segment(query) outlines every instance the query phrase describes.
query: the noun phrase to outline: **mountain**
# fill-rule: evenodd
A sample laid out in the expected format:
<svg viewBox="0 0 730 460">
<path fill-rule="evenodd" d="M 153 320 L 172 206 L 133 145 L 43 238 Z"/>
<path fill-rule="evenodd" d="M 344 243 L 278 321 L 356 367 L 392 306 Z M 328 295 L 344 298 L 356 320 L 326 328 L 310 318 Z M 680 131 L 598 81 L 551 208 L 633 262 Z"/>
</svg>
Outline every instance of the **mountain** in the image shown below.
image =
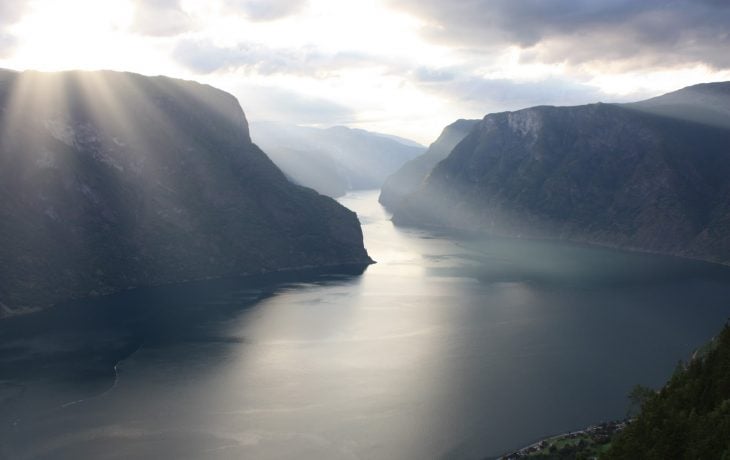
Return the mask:
<svg viewBox="0 0 730 460">
<path fill-rule="evenodd" d="M 480 120 L 470 120 L 460 119 L 444 128 L 439 137 L 430 145 L 425 153 L 407 162 L 385 180 L 379 198 L 379 202 L 391 210 L 395 210 L 405 196 L 416 190 L 437 163 L 447 157 L 456 144 L 460 142 Z"/>
<path fill-rule="evenodd" d="M 684 367 L 679 367 L 668 383 L 658 392 L 646 391 L 639 416 L 622 431 L 612 443 L 610 449 L 600 458 L 611 459 L 634 459 L 638 458 L 655 459 L 671 458 L 684 459 L 713 458 L 722 459 L 730 458 L 730 326 L 726 325 L 720 334 L 697 356 Z"/>
<path fill-rule="evenodd" d="M 643 101 L 628 104 L 624 106 L 637 110 L 658 115 L 714 126 L 730 128 L 730 84 L 726 82 L 717 82 L 696 85 Z"/>
<path fill-rule="evenodd" d="M 394 135 L 390 134 L 381 133 L 375 132 L 368 132 L 377 136 L 393 140 L 404 145 L 414 147 L 425 151 L 425 147 L 421 144 L 413 140 Z"/>
<path fill-rule="evenodd" d="M 730 89 L 730 82 L 692 87 L 662 97 L 636 104 L 594 104 L 572 107 L 534 107 L 518 111 L 489 114 L 433 170 L 418 190 L 408 196 L 392 218 L 397 224 L 438 226 L 512 236 L 556 238 L 616 247 L 684 256 L 730 264 L 730 130 L 722 122 L 723 112 L 707 100 L 722 100 Z"/>
<path fill-rule="evenodd" d="M 282 173 L 251 140 L 245 116 L 235 97 L 211 87 L 188 81 L 113 72 L 75 72 L 53 73 L 0 71 L 0 310 L 5 314 L 45 307 L 74 298 L 115 292 L 134 287 L 307 267 L 369 263 L 357 216 L 331 199 L 289 182 Z"/>
<path fill-rule="evenodd" d="M 386 177 L 397 169 L 404 163 L 422 153 L 424 148 L 404 139 L 367 131 L 339 126 L 326 129 L 303 127 L 281 123 L 259 122 L 250 124 L 253 141 L 263 148 L 288 177 L 297 183 L 314 189 L 323 194 L 334 197 L 341 196 L 351 190 L 380 188 Z"/>
</svg>

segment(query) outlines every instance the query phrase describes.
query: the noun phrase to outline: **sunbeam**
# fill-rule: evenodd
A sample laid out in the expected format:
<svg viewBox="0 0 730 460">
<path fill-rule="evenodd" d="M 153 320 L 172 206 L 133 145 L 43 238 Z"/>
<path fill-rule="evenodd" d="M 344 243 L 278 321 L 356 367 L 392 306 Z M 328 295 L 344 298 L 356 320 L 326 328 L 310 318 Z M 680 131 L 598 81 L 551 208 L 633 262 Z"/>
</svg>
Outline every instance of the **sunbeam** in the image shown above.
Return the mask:
<svg viewBox="0 0 730 460">
<path fill-rule="evenodd" d="M 133 9 L 129 0 L 106 0 L 102 2 L 91 0 L 76 0 L 60 2 L 51 0 L 35 0 L 29 4 L 29 9 L 21 22 L 14 26 L 13 31 L 19 37 L 20 45 L 16 53 L 18 66 L 40 70 L 118 68 L 128 59 L 124 56 L 130 51 L 131 45 L 137 54 L 140 48 L 122 34 L 129 27 L 132 17 Z"/>
</svg>

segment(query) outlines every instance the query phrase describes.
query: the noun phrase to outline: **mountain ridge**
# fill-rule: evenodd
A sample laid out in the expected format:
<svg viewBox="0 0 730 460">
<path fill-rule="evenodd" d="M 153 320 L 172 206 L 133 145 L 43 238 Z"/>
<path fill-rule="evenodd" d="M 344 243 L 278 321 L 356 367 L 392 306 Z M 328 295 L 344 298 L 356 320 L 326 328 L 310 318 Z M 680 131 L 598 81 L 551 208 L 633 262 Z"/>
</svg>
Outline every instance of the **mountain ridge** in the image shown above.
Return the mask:
<svg viewBox="0 0 730 460">
<path fill-rule="evenodd" d="M 131 288 L 314 266 L 365 265 L 372 262 L 362 244 L 362 233 L 356 215 L 331 199 L 289 182 L 263 151 L 251 142 L 246 116 L 234 96 L 206 85 L 168 78 L 107 71 L 50 73 L 2 71 L 0 75 L 0 222 L 0 266 L 0 303 L 5 314 L 43 308 L 69 299 L 111 293 Z"/>
<path fill-rule="evenodd" d="M 393 221 L 398 225 L 434 226 L 509 236 L 562 239 L 613 247 L 689 257 L 730 264 L 730 154 L 730 130 L 716 124 L 684 119 L 670 111 L 652 113 L 637 105 L 597 103 L 571 107 L 538 106 L 517 111 L 488 114 L 431 172 L 427 180 L 394 212 Z"/>
</svg>

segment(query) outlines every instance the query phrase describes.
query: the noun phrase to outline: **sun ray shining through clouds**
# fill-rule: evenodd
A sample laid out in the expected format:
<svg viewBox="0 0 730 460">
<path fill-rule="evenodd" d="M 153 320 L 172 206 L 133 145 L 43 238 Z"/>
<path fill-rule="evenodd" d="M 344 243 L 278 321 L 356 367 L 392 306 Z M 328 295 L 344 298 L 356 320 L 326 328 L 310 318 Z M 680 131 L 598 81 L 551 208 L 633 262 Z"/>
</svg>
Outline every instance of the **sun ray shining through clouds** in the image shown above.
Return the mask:
<svg viewBox="0 0 730 460">
<path fill-rule="evenodd" d="M 727 6 L 721 2 L 644 2 L 640 5 L 621 1 L 577 2 L 561 1 L 549 6 L 540 2 L 513 3 L 501 1 L 412 2 L 408 0 L 375 0 L 367 2 L 346 2 L 330 0 L 217 0 L 119 0 L 97 1 L 9 0 L 3 3 L 0 22 L 0 66 L 16 69 L 58 70 L 75 68 L 128 70 L 150 75 L 162 74 L 201 81 L 232 91 L 255 121 L 274 120 L 317 126 L 342 124 L 398 134 L 427 143 L 434 139 L 442 127 L 456 119 L 481 117 L 486 113 L 535 105 L 637 100 L 695 83 L 730 78 L 730 64 L 725 56 Z"/>
<path fill-rule="evenodd" d="M 609 443 L 605 430 L 642 425 L 624 418 L 627 390 L 638 382 L 659 388 L 680 358 L 692 355 L 730 314 L 730 1 L 719 0 L 0 0 L 0 459 L 171 458 L 314 458 L 494 458 L 549 434 L 570 431 L 569 458 L 588 432 Z M 695 424 L 724 443 L 725 455 L 699 454 L 691 458 L 730 458 L 730 435 Z M 682 447 L 662 442 L 668 459 Z M 664 393 L 636 387 L 650 401 Z M 581 426 L 621 419 L 582 431 Z"/>
</svg>

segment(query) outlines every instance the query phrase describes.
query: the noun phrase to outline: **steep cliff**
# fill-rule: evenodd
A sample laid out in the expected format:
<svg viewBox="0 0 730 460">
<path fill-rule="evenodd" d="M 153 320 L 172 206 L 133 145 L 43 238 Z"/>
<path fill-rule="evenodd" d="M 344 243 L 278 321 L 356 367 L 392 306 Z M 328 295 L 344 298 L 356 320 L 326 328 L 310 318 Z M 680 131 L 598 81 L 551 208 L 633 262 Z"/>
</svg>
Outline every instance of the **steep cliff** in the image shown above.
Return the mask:
<svg viewBox="0 0 730 460">
<path fill-rule="evenodd" d="M 53 74 L 1 71 L 0 80 L 0 309 L 6 314 L 45 306 L 76 297 L 109 293 L 133 287 L 302 267 L 369 263 L 357 216 L 331 199 L 290 183 L 268 157 L 251 142 L 245 116 L 234 96 L 204 85 L 167 78 L 112 72 L 69 72 Z"/>
<path fill-rule="evenodd" d="M 686 256 L 730 264 L 730 130 L 721 123 L 723 112 L 707 106 L 707 90 L 712 90 L 720 98 L 727 94 L 730 83 L 721 83 L 699 91 L 694 86 L 672 95 L 673 100 L 681 100 L 682 104 L 657 104 L 657 100 L 625 105 L 597 104 L 573 107 L 535 107 L 518 111 L 487 115 L 451 153 L 449 157 L 436 166 L 424 184 L 406 199 L 393 218 L 399 224 L 440 226 L 514 236 L 557 238 L 639 250 Z"/>
<path fill-rule="evenodd" d="M 407 162 L 385 180 L 379 198 L 379 202 L 392 211 L 396 209 L 404 197 L 416 190 L 425 179 L 437 163 L 447 157 L 451 151 L 469 132 L 479 121 L 460 119 L 444 128 L 441 134 L 429 147 L 425 153 Z"/>
</svg>

